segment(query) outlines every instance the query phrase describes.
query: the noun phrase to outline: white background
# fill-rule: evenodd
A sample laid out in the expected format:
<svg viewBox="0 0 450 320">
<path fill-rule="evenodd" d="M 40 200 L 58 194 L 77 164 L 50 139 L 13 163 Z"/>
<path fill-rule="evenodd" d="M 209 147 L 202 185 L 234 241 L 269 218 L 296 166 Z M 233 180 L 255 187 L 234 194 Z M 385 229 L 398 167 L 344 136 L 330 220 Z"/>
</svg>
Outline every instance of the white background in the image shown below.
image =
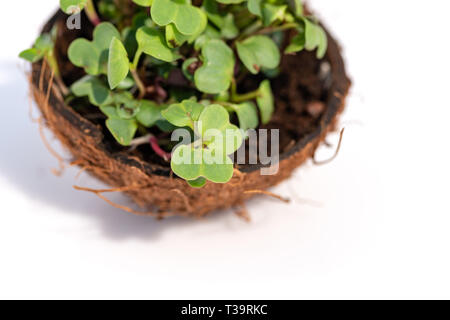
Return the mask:
<svg viewBox="0 0 450 320">
<path fill-rule="evenodd" d="M 340 298 L 450 298 L 450 266 L 449 143 L 448 124 L 450 120 L 449 3 L 441 0 L 411 1 L 310 0 L 312 6 L 341 42 L 354 85 L 342 123 L 347 129 L 340 155 L 332 164 L 324 167 L 306 166 L 297 171 L 294 177 L 272 191 L 291 197 L 295 202 L 288 206 L 263 197 L 252 201 L 248 205 L 253 221 L 247 224 L 230 212 L 222 212 L 200 221 L 173 219 L 161 222 L 129 215 L 110 207 L 92 195 L 73 191 L 72 185 L 99 186 L 85 174 L 76 180 L 77 169 L 68 169 L 62 177 L 55 177 L 50 171 L 58 164 L 47 152 L 28 116 L 27 85 L 23 70 L 25 65 L 16 58 L 18 52 L 31 44 L 41 25 L 57 6 L 58 0 L 28 1 L 26 6 L 20 1 L 10 1 L 0 12 L 1 47 L 0 56 L 0 298 Z M 320 156 L 328 157 L 333 150 L 323 149 Z M 127 201 L 119 195 L 114 200 Z"/>
</svg>

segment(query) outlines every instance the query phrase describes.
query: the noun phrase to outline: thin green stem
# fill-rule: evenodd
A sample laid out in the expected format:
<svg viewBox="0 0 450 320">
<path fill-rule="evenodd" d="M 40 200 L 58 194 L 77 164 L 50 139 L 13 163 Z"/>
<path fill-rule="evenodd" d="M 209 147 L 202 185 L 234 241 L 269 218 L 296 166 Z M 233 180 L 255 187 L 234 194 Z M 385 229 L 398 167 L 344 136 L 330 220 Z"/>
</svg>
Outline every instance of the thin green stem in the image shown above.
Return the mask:
<svg viewBox="0 0 450 320">
<path fill-rule="evenodd" d="M 144 84 L 140 78 L 136 70 L 137 69 L 132 69 L 130 70 L 134 80 L 139 90 L 139 99 L 143 99 L 146 93 L 146 89 Z"/>
<path fill-rule="evenodd" d="M 280 31 L 282 31 L 298 27 L 299 26 L 298 23 L 292 22 L 280 26 L 274 27 L 270 27 L 262 29 L 256 32 L 255 34 L 261 35 L 264 34 L 268 34 Z"/>
<path fill-rule="evenodd" d="M 240 41 L 255 35 L 262 35 L 269 34 L 290 29 L 295 28 L 299 26 L 299 24 L 294 22 L 290 22 L 292 23 L 287 23 L 283 25 L 277 26 L 273 26 L 264 28 L 257 30 L 252 30 L 252 32 L 248 32 L 243 34 L 242 36 L 237 39 L 237 41 Z"/>
<path fill-rule="evenodd" d="M 255 90 L 255 91 L 244 94 L 236 94 L 232 97 L 232 101 L 235 103 L 240 103 L 258 98 L 260 96 L 260 92 L 259 90 Z"/>
<path fill-rule="evenodd" d="M 245 29 L 237 39 L 237 41 L 243 40 L 244 39 L 257 31 L 262 25 L 261 21 L 259 20 L 257 20 L 257 21 L 253 23 Z"/>
<path fill-rule="evenodd" d="M 237 82 L 235 78 L 236 77 L 233 77 L 231 83 L 231 96 L 232 98 L 237 95 Z"/>
<path fill-rule="evenodd" d="M 136 70 L 138 66 L 140 58 L 143 52 L 141 52 L 143 51 L 138 49 L 136 53 L 133 61 L 130 67 L 132 70 Z"/>
<path fill-rule="evenodd" d="M 234 103 L 240 103 L 258 98 L 260 96 L 260 92 L 259 89 L 245 94 L 238 94 L 237 91 L 237 87 L 236 80 L 237 79 L 233 78 L 231 84 L 231 101 Z"/>
<path fill-rule="evenodd" d="M 218 104 L 224 107 L 229 113 L 233 113 L 237 111 L 236 110 L 233 104 L 228 102 L 220 101 L 213 101 L 213 104 Z"/>
</svg>

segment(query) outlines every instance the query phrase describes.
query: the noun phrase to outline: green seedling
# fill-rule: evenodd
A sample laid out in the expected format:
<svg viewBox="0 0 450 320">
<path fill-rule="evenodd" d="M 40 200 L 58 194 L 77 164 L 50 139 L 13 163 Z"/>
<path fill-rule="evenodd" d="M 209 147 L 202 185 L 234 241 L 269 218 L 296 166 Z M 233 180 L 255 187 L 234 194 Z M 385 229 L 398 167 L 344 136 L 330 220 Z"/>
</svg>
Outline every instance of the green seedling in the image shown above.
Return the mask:
<svg viewBox="0 0 450 320">
<path fill-rule="evenodd" d="M 163 114 L 166 119 L 177 127 L 189 127 L 195 131 L 195 137 L 191 144 L 178 146 L 173 153 L 171 166 L 174 173 L 190 182 L 191 180 L 191 185 L 200 186 L 207 180 L 216 183 L 226 183 L 233 177 L 233 163 L 228 155 L 232 154 L 239 148 L 242 143 L 243 139 L 240 129 L 229 122 L 229 114 L 225 108 L 220 105 L 214 104 L 205 107 L 198 103 L 188 100 L 178 104 L 171 105 Z"/>
<path fill-rule="evenodd" d="M 65 98 L 68 103 L 89 105 L 95 114 L 98 109 L 110 134 L 121 146 L 135 148 L 143 143 L 149 144 L 155 154 L 170 162 L 173 172 L 197 189 L 208 183 L 227 183 L 233 175 L 233 163 L 230 157 L 243 143 L 246 131 L 269 123 L 276 109 L 270 79 L 278 75 L 283 54 L 294 54 L 303 50 L 314 51 L 319 59 L 325 58 L 327 50 L 327 35 L 315 18 L 306 14 L 301 0 L 97 0 L 60 0 L 61 9 L 68 14 L 76 14 L 84 11 L 95 27 L 91 37 L 75 39 L 70 45 L 67 54 L 71 63 L 86 73 L 72 84 Z M 31 48 L 20 53 L 21 57 L 32 63 L 45 59 L 58 77 L 59 72 L 55 57 L 56 30 L 39 37 Z M 190 139 L 186 143 L 179 145 L 169 139 L 172 132 L 182 128 L 186 130 Z M 255 84 L 256 90 L 248 92 L 241 79 L 251 79 Z"/>
</svg>

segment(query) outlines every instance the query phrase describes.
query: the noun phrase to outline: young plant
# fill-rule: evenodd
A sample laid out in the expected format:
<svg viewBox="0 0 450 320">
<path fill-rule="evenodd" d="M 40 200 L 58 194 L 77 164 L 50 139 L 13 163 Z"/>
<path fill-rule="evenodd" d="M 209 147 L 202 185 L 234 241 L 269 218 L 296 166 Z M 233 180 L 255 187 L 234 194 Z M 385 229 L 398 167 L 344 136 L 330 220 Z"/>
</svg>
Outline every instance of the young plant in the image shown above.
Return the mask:
<svg viewBox="0 0 450 320">
<path fill-rule="evenodd" d="M 201 1 L 181 0 L 61 0 L 61 9 L 68 14 L 80 13 L 83 9 L 95 28 L 91 40 L 79 38 L 72 42 L 67 55 L 74 66 L 83 69 L 86 75 L 74 83 L 70 89 L 71 100 L 86 101 L 106 116 L 106 126 L 119 145 L 135 147 L 142 143 L 149 143 L 155 153 L 165 160 L 170 161 L 173 172 L 194 187 L 203 187 L 208 180 L 213 183 L 227 183 L 233 176 L 233 163 L 230 157 L 244 142 L 246 130 L 255 128 L 270 121 L 275 110 L 270 81 L 271 75 L 278 74 L 283 54 L 294 54 L 302 50 L 315 51 L 318 59 L 325 57 L 327 46 L 327 34 L 313 17 L 307 15 L 300 0 L 205 0 Z M 32 48 L 19 54 L 32 63 L 46 57 L 53 69 L 58 71 L 53 52 L 54 37 L 43 34 Z M 260 74 L 258 90 L 242 93 L 242 80 Z M 179 128 L 189 133 L 183 143 L 176 145 L 166 139 L 168 133 L 177 133 Z M 236 123 L 231 123 L 229 119 L 236 119 Z M 287 39 L 291 42 L 284 48 Z"/>
<path fill-rule="evenodd" d="M 216 104 L 205 106 L 189 99 L 180 103 L 172 105 L 162 113 L 164 118 L 177 127 L 187 127 L 193 130 L 194 134 L 193 142 L 186 145 L 180 145 L 173 153 L 171 166 L 174 173 L 188 181 L 191 186 L 200 187 L 204 185 L 207 180 L 217 183 L 226 183 L 233 177 L 233 163 L 228 156 L 234 153 L 241 145 L 243 141 L 243 137 L 240 129 L 229 122 L 229 114 L 223 106 Z"/>
<path fill-rule="evenodd" d="M 51 67 L 55 72 L 58 76 L 59 72 L 58 65 L 55 58 L 54 53 L 54 43 L 56 35 L 57 29 L 54 27 L 50 33 L 45 33 L 39 36 L 32 47 L 32 48 L 22 51 L 19 55 L 19 57 L 33 63 L 37 62 L 45 58 Z"/>
</svg>

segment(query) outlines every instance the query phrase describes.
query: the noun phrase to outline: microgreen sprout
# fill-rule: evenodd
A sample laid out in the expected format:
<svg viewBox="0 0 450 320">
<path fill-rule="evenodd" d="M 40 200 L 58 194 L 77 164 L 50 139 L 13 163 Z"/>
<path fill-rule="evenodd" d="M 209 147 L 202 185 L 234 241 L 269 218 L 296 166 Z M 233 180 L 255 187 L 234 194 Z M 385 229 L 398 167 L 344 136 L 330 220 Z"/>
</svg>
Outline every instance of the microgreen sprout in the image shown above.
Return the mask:
<svg viewBox="0 0 450 320">
<path fill-rule="evenodd" d="M 70 44 L 67 55 L 73 65 L 84 70 L 85 75 L 70 86 L 69 100 L 78 99 L 98 108 L 105 117 L 105 126 L 117 142 L 134 150 L 143 144 L 149 144 L 154 153 L 169 163 L 174 173 L 196 188 L 202 187 L 209 181 L 213 183 L 226 183 L 232 178 L 234 169 L 230 156 L 245 142 L 245 131 L 269 123 L 275 110 L 273 92 L 267 74 L 278 74 L 283 54 L 294 54 L 302 50 L 315 51 L 318 59 L 323 59 L 327 51 L 327 35 L 314 17 L 307 15 L 301 0 L 206 0 L 200 1 L 180 0 L 60 0 L 61 9 L 68 14 L 76 14 L 84 11 L 94 26 L 92 40 L 79 37 Z M 55 72 L 59 74 L 54 48 L 56 32 L 40 35 L 31 49 L 23 51 L 19 56 L 33 63 L 45 58 Z M 164 138 L 180 129 L 188 130 L 188 140 L 178 145 Z M 258 74 L 259 83 L 254 91 L 244 92 L 241 80 Z"/>
</svg>

